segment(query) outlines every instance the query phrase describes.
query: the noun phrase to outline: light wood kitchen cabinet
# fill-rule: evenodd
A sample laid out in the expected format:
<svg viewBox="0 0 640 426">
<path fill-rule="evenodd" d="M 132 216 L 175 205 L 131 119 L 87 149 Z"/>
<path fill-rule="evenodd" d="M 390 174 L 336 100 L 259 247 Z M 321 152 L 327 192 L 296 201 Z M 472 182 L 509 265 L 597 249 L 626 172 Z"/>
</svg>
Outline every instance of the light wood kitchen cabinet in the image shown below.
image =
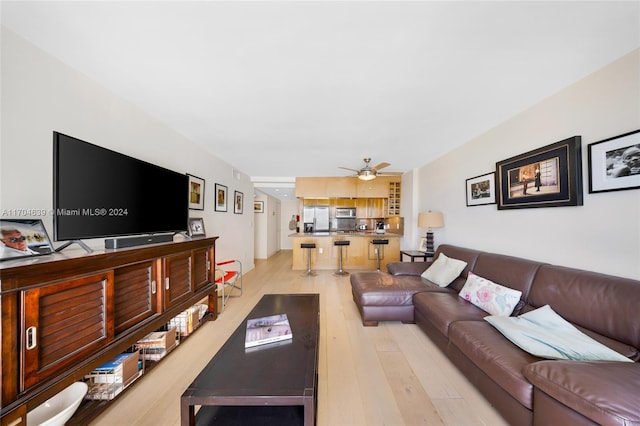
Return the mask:
<svg viewBox="0 0 640 426">
<path fill-rule="evenodd" d="M 26 413 L 105 362 L 133 345 L 137 340 L 167 324 L 174 317 L 192 305 L 206 299 L 208 320 L 217 318 L 217 287 L 213 281 L 213 267 L 215 260 L 215 242 L 217 237 L 112 250 L 97 251 L 91 254 L 76 252 L 13 260 L 0 263 L 1 283 L 0 302 L 2 306 L 1 329 L 1 370 L 0 419 L 2 424 L 26 424 Z M 107 407 L 108 403 L 95 404 L 83 411 L 86 401 L 76 414 L 95 416 Z"/>
<path fill-rule="evenodd" d="M 327 197 L 327 187 L 326 178 L 310 177 L 297 177 L 295 185 L 295 196 L 298 198 Z"/>
<path fill-rule="evenodd" d="M 385 200 L 381 198 L 360 198 L 356 200 L 356 216 L 359 218 L 381 218 L 385 217 Z"/>
<path fill-rule="evenodd" d="M 334 177 L 330 178 L 326 178 L 326 193 L 327 197 L 342 198 L 353 198 L 357 196 L 357 183 L 358 179 L 355 177 Z"/>
<path fill-rule="evenodd" d="M 358 180 L 357 187 L 357 198 L 384 198 L 388 197 L 388 181 L 386 177 L 376 177 L 378 178 L 368 181 Z"/>
<path fill-rule="evenodd" d="M 387 216 L 400 216 L 401 196 L 401 183 L 398 179 L 398 181 L 391 180 L 388 184 L 389 191 L 388 194 L 388 201 L 387 205 L 388 207 L 387 212 Z"/>
</svg>

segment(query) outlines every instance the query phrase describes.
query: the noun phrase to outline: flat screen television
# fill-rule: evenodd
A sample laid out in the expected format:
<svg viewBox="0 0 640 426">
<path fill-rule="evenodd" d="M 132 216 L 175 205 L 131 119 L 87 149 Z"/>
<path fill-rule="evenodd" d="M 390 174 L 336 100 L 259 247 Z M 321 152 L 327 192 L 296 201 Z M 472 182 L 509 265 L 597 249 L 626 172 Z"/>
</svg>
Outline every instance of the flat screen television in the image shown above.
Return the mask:
<svg viewBox="0 0 640 426">
<path fill-rule="evenodd" d="M 106 237 L 180 232 L 188 230 L 188 176 L 78 139 L 54 131 L 53 138 L 53 178 L 54 238 L 57 242 Z"/>
</svg>

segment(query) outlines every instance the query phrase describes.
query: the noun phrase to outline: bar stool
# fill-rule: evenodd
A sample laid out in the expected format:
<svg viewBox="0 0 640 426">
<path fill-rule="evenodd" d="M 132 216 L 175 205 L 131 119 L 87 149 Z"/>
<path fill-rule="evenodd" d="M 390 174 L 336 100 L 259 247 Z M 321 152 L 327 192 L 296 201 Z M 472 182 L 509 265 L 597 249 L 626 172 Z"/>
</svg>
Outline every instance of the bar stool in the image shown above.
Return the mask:
<svg viewBox="0 0 640 426">
<path fill-rule="evenodd" d="M 380 271 L 380 267 L 381 257 L 380 253 L 382 244 L 383 245 L 385 245 L 389 244 L 389 240 L 387 239 L 375 239 L 371 242 L 377 247 L 375 248 L 377 260 L 377 270 Z"/>
<path fill-rule="evenodd" d="M 307 271 L 302 275 L 307 276 L 313 276 L 317 275 L 316 273 L 311 270 L 311 250 L 316 248 L 316 244 L 314 243 L 301 243 L 300 245 L 301 249 L 307 249 L 308 251 L 308 266 Z"/>
<path fill-rule="evenodd" d="M 333 245 L 339 247 L 339 269 L 333 274 L 338 276 L 349 275 L 349 272 L 344 271 L 343 268 L 343 248 L 344 246 L 348 246 L 350 245 L 350 241 L 346 240 L 335 240 Z"/>
</svg>

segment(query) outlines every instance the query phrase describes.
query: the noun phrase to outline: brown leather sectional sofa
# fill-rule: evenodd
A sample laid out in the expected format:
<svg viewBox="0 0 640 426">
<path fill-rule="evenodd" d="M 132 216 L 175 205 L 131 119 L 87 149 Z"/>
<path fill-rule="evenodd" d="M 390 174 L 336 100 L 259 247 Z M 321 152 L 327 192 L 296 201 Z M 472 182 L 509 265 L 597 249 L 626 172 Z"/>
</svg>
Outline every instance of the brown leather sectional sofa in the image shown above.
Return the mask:
<svg viewBox="0 0 640 426">
<path fill-rule="evenodd" d="M 417 324 L 483 394 L 511 425 L 640 425 L 640 281 L 547 264 L 519 258 L 448 245 L 440 245 L 434 259 L 441 252 L 452 258 L 463 260 L 468 263 L 462 274 L 444 289 L 419 276 L 431 263 L 396 262 L 388 265 L 388 272 L 362 272 L 351 274 L 353 298 L 361 314 L 364 325 L 377 325 L 377 321 L 400 321 Z M 557 313 L 587 335 L 633 360 L 635 362 L 544 360 L 521 350 L 483 319 L 488 314 L 458 296 L 469 271 L 496 283 L 522 291 L 521 300 L 512 315 L 518 315 L 548 304 Z"/>
</svg>

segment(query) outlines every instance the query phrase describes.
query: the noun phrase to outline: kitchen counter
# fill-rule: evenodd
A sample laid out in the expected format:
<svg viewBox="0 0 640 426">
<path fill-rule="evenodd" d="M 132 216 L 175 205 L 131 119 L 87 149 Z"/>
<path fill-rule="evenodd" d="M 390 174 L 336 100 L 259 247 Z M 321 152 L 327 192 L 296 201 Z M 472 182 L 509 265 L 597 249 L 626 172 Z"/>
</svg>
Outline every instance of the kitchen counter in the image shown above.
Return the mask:
<svg viewBox="0 0 640 426">
<path fill-rule="evenodd" d="M 403 235 L 386 232 L 382 234 L 373 231 L 351 231 L 347 232 L 341 231 L 330 231 L 326 232 L 298 233 L 293 233 L 288 236 L 293 237 L 374 237 L 378 236 L 382 238 L 401 238 Z"/>
<path fill-rule="evenodd" d="M 337 270 L 340 248 L 334 245 L 335 240 L 345 240 L 351 243 L 347 246 L 343 246 L 343 268 L 348 271 L 365 270 L 377 270 L 377 246 L 373 244 L 373 240 L 380 239 L 389 239 L 389 244 L 379 246 L 381 257 L 381 270 L 386 270 L 386 263 L 400 261 L 400 240 L 402 235 L 388 232 L 384 234 L 379 234 L 372 231 L 342 232 L 330 231 L 332 232 L 293 233 L 289 235 L 293 240 L 293 270 L 307 270 L 308 251 L 299 246 L 303 243 L 316 243 L 316 248 L 312 250 L 312 270 Z"/>
</svg>

